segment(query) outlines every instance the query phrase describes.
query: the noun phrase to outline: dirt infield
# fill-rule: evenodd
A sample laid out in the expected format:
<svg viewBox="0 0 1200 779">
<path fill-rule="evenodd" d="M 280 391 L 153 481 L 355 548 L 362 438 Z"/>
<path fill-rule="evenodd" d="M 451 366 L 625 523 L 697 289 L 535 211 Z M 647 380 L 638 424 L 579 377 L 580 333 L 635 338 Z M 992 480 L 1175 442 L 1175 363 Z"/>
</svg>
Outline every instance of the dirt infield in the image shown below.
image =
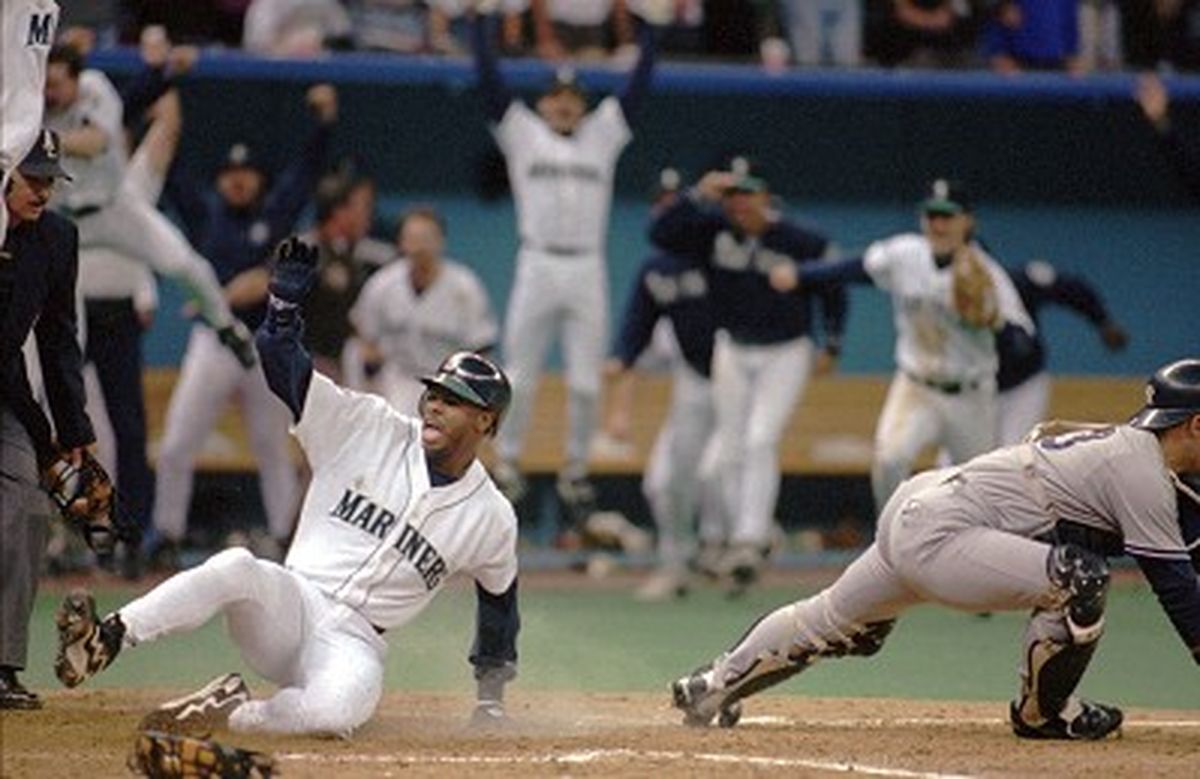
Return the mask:
<svg viewBox="0 0 1200 779">
<path fill-rule="evenodd" d="M 1200 755 L 1200 721 L 1195 712 L 1131 710 L 1122 738 L 1099 743 L 1019 743 L 1007 730 L 1001 705 L 764 696 L 750 702 L 743 725 L 731 730 L 683 728 L 663 697 L 643 695 L 521 694 L 514 689 L 510 706 L 515 725 L 502 734 L 480 735 L 465 729 L 469 701 L 460 696 L 390 693 L 374 720 L 351 740 L 247 737 L 220 732 L 225 742 L 274 752 L 284 777 L 557 776 L 746 776 L 763 774 L 825 776 L 846 773 L 899 777 L 999 776 L 1195 776 Z M 128 776 L 124 763 L 140 715 L 169 692 L 103 690 L 52 694 L 42 712 L 7 714 L 0 718 L 0 774 L 6 777 Z"/>
</svg>

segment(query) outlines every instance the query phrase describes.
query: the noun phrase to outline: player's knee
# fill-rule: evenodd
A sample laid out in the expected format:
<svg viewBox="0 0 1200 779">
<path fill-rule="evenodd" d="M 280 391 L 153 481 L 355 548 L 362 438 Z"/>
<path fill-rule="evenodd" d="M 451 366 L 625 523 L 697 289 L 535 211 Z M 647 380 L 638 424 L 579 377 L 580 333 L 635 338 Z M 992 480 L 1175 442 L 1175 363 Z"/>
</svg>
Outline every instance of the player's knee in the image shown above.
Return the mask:
<svg viewBox="0 0 1200 779">
<path fill-rule="evenodd" d="M 1101 555 L 1077 544 L 1068 543 L 1054 546 L 1051 550 L 1047 563 L 1049 576 L 1054 585 L 1065 597 L 1067 621 L 1074 643 L 1091 643 L 1098 639 L 1103 629 L 1103 616 L 1110 579 L 1110 572 L 1106 559 Z"/>
<path fill-rule="evenodd" d="M 220 552 L 207 559 L 203 566 L 235 581 L 244 581 L 253 575 L 258 562 L 251 552 L 241 547 L 233 547 Z"/>
</svg>

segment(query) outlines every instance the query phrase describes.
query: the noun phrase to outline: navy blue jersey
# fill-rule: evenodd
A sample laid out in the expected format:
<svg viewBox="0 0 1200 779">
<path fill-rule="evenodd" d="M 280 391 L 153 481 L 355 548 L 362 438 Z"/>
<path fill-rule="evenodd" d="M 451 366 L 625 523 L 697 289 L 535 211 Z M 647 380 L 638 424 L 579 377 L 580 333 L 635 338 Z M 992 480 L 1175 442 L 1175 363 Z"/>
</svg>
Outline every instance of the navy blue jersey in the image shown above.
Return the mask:
<svg viewBox="0 0 1200 779">
<path fill-rule="evenodd" d="M 998 387 L 1001 392 L 1012 389 L 1045 369 L 1046 355 L 1039 318 L 1041 307 L 1050 304 L 1062 306 L 1083 316 L 1099 328 L 1109 321 L 1108 313 L 1099 295 L 1087 281 L 1078 276 L 1059 272 L 1046 261 L 1034 261 L 1019 267 L 1006 267 L 1026 309 L 1037 325 L 1037 334 L 1031 336 L 1018 329 L 1007 329 L 998 334 L 996 343 L 999 358 Z"/>
<path fill-rule="evenodd" d="M 223 287 L 239 274 L 265 264 L 272 247 L 290 233 L 309 199 L 326 160 L 332 127 L 319 123 L 311 133 L 299 157 L 283 171 L 270 189 L 256 205 L 244 210 L 231 209 L 214 189 L 200 187 L 175 166 L 166 182 L 167 195 L 181 217 L 187 237 L 199 253 L 212 264 L 219 282 Z M 234 313 L 253 330 L 262 322 L 265 312 L 265 301 L 245 309 L 235 309 Z"/>
<path fill-rule="evenodd" d="M 709 293 L 709 281 L 707 271 L 688 260 L 668 254 L 658 254 L 647 258 L 640 267 L 636 281 L 630 292 L 612 354 L 626 366 L 632 366 L 645 350 L 651 339 L 655 326 L 661 317 L 667 317 L 671 323 L 683 357 L 696 372 L 706 377 L 710 375 L 716 323 Z"/>
<path fill-rule="evenodd" d="M 713 308 L 718 327 L 727 331 L 736 342 L 761 345 L 785 342 L 812 333 L 811 297 L 820 300 L 823 311 L 823 327 L 827 342 L 839 343 L 844 327 L 848 299 L 841 285 L 821 285 L 799 295 L 777 292 L 770 285 L 767 274 L 774 265 L 786 262 L 801 264 L 820 261 L 829 243 L 823 235 L 800 227 L 785 219 L 776 220 L 761 236 L 753 238 L 740 234 L 719 211 L 703 208 L 690 196 L 680 198 L 653 222 L 649 236 L 656 246 L 708 269 L 712 287 Z"/>
</svg>

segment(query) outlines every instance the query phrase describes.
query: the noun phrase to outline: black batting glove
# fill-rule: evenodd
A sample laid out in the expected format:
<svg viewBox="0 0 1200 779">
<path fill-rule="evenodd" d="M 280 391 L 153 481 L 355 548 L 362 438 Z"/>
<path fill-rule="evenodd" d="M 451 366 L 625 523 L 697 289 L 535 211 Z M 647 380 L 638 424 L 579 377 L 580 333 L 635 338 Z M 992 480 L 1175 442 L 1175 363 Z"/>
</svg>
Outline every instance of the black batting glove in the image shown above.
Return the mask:
<svg viewBox="0 0 1200 779">
<path fill-rule="evenodd" d="M 272 307 L 276 307 L 277 302 L 294 308 L 303 304 L 315 286 L 317 277 L 318 248 L 293 235 L 276 246 L 272 260 L 272 273 L 268 288 L 272 298 Z"/>
</svg>

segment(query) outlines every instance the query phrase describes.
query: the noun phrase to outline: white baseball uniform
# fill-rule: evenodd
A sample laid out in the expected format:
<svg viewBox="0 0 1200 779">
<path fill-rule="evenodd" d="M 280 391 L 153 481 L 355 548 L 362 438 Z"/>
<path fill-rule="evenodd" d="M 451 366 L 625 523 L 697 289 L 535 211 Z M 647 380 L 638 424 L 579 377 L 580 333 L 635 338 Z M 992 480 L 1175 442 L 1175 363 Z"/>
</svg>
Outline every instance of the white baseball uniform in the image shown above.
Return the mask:
<svg viewBox="0 0 1200 779">
<path fill-rule="evenodd" d="M 358 334 L 381 349 L 385 361 L 380 378 L 381 393 L 402 413 L 415 414 L 420 396 L 424 389 L 419 377 L 433 374 L 446 355 L 462 350 L 481 351 L 494 347 L 498 336 L 498 327 L 482 283 L 468 267 L 452 260 L 442 260 L 438 273 L 431 285 L 418 294 L 412 286 L 409 261 L 401 257 L 377 271 L 364 286 L 349 316 Z"/>
<path fill-rule="evenodd" d="M 1110 539 L 1112 554 L 1122 549 L 1139 559 L 1176 560 L 1189 565 L 1189 553 L 1180 522 L 1175 487 L 1155 433 L 1124 426 L 1085 429 L 989 452 L 964 465 L 922 473 L 900 485 L 882 512 L 875 542 L 825 591 L 767 614 L 729 651 L 715 660 L 712 680 L 720 688 L 740 682 L 752 668 L 801 668 L 820 657 L 877 652 L 895 617 L 917 602 L 934 602 L 968 611 L 1033 609 L 1021 662 L 1026 678 L 1030 672 L 1032 645 L 1046 640 L 1064 645 L 1084 641 L 1068 623 L 1068 593 L 1052 576 L 1048 562 L 1058 529 L 1064 522 L 1089 528 Z M 1087 641 L 1097 640 L 1101 623 Z"/>
<path fill-rule="evenodd" d="M 925 236 L 910 233 L 895 236 L 871 244 L 864 257 L 864 267 L 874 284 L 892 296 L 894 326 L 897 333 L 895 356 L 897 369 L 876 429 L 872 484 L 877 506 L 881 509 L 897 486 L 911 473 L 912 464 L 927 445 L 942 444 L 954 463 L 963 462 L 993 447 L 996 439 L 996 371 L 998 366 L 993 332 L 989 329 L 968 327 L 954 311 L 951 267 L 939 268 Z M 1001 318 L 1033 333 L 1035 328 L 1007 274 L 980 246 L 973 245 L 994 283 Z"/>
<path fill-rule="evenodd" d="M 539 116 L 519 101 L 512 102 L 493 133 L 505 157 L 516 205 L 521 246 L 517 258 L 516 277 L 508 306 L 503 345 L 507 373 L 513 385 L 513 401 L 497 442 L 501 458 L 514 461 L 520 453 L 540 373 L 552 338 L 559 336 L 566 365 L 569 428 L 566 455 L 568 468 L 583 470 L 596 420 L 601 366 L 607 345 L 608 283 L 604 257 L 616 162 L 632 136 L 618 98 L 608 97 L 589 113 L 570 137 L 555 133 Z"/>
<path fill-rule="evenodd" d="M 197 568 L 175 576 L 120 610 L 129 646 L 198 627 L 217 614 L 224 614 L 233 639 L 250 668 L 281 687 L 273 697 L 241 704 L 229 718 L 232 729 L 298 733 L 322 732 L 346 735 L 369 719 L 382 693 L 386 644 L 381 631 L 403 626 L 419 614 L 452 575 L 463 572 L 490 593 L 505 593 L 517 575 L 515 514 L 476 459 L 460 480 L 432 488 L 420 436 L 420 422 L 391 408 L 383 399 L 341 389 L 323 375 L 313 372 L 302 415 L 293 430 L 307 454 L 314 474 L 285 567 L 256 558 L 243 549 L 225 550 Z"/>
<path fill-rule="evenodd" d="M 54 40 L 59 18 L 59 8 L 55 0 L 4 0 L 0 18 L 0 125 L 0 191 L 6 189 L 9 175 L 25 157 L 42 128 L 46 66 L 49 50 Z M 6 234 L 8 210 L 0 207 L 0 244 Z"/>
<path fill-rule="evenodd" d="M 94 157 L 64 156 L 62 165 L 75 181 L 57 191 L 53 206 L 72 216 L 79 229 L 81 250 L 95 246 L 110 248 L 120 254 L 143 263 L 180 284 L 200 305 L 202 317 L 217 329 L 232 323 L 232 316 L 211 265 L 195 251 L 176 227 L 150 203 L 121 195 L 121 186 L 126 177 L 127 155 L 124 139 L 122 100 L 109 79 L 98 70 L 85 70 L 79 76 L 79 96 L 70 107 L 47 114 L 46 125 L 61 133 L 88 126 L 102 129 L 107 137 L 105 149 Z"/>
</svg>

